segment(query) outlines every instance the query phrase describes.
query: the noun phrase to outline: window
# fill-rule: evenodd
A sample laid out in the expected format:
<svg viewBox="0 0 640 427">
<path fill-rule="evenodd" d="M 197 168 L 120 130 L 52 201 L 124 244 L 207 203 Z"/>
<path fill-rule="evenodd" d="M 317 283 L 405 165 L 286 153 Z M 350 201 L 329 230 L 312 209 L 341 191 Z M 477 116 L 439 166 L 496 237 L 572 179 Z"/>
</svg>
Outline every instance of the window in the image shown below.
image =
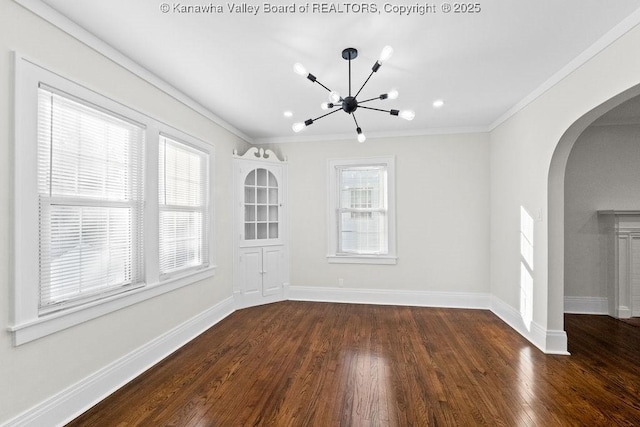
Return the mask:
<svg viewBox="0 0 640 427">
<path fill-rule="evenodd" d="M 123 291 L 143 281 L 142 260 L 142 158 L 145 130 L 142 125 L 132 122 L 40 85 L 38 92 L 38 162 L 37 166 L 39 197 L 39 286 L 40 290 L 39 307 L 42 312 L 102 297 L 106 294 Z"/>
<path fill-rule="evenodd" d="M 208 160 L 207 154 L 190 146 L 161 135 L 159 151 L 159 174 L 160 274 L 167 274 L 185 269 L 206 266 L 208 262 L 207 254 L 208 250 L 206 226 L 208 214 L 207 206 Z"/>
<path fill-rule="evenodd" d="M 329 262 L 396 264 L 395 237 L 394 174 L 394 158 L 372 158 L 353 160 L 329 160 L 329 254 Z"/>
<path fill-rule="evenodd" d="M 48 70 L 21 56 L 15 54 L 15 130 L 13 311 L 10 327 L 16 346 L 211 276 L 215 273 L 213 246 L 213 187 L 211 165 L 215 164 L 213 147 L 155 119 L 99 94 Z"/>
</svg>

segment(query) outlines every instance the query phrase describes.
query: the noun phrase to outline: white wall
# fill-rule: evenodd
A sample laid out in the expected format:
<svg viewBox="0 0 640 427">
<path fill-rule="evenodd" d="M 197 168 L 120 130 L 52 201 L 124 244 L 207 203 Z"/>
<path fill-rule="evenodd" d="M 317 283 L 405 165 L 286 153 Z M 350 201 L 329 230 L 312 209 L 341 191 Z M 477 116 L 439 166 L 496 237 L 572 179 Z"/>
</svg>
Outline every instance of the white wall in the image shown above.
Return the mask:
<svg viewBox="0 0 640 427">
<path fill-rule="evenodd" d="M 289 191 L 291 203 L 291 286 L 338 287 L 338 278 L 344 279 L 344 289 L 426 291 L 476 293 L 488 293 L 489 185 L 488 134 L 452 135 L 377 139 L 371 138 L 361 145 L 354 138 L 342 141 L 278 144 L 273 148 L 287 155 L 289 160 Z M 327 259 L 327 159 L 368 157 L 394 155 L 396 160 L 397 265 L 378 265 L 328 264 Z"/>
<path fill-rule="evenodd" d="M 534 214 L 540 213 L 539 220 L 535 222 L 533 292 L 533 319 L 540 335 L 524 334 L 546 350 L 566 348 L 566 337 L 563 333 L 564 262 L 563 258 L 564 248 L 563 215 L 564 201 L 564 172 L 568 154 L 578 133 L 605 111 L 590 111 L 640 83 L 640 56 L 635 54 L 640 48 L 640 28 L 635 27 L 556 84 L 491 132 L 491 292 L 496 301 L 516 313 L 520 310 L 520 213 L 521 207 Z M 634 94 L 616 100 L 609 108 L 614 107 Z"/>
<path fill-rule="evenodd" d="M 607 298 L 606 269 L 600 243 L 601 238 L 597 214 L 597 210 L 618 209 L 640 209 L 640 126 L 591 126 L 577 139 L 568 159 L 565 178 L 565 296 L 594 297 Z"/>
<path fill-rule="evenodd" d="M 50 397 L 206 310 L 232 295 L 231 222 L 231 211 L 228 201 L 231 197 L 231 155 L 233 148 L 246 149 L 245 143 L 202 116 L 11 1 L 0 0 L 0 139 L 0 327 L 0 424 Z M 12 252 L 13 142 L 13 80 L 12 49 L 34 59 L 53 70 L 103 94 L 153 116 L 202 140 L 212 143 L 216 149 L 215 179 L 216 183 L 216 248 L 218 269 L 215 277 L 79 325 L 18 347 L 12 347 L 11 334 L 5 330 L 9 320 Z"/>
</svg>

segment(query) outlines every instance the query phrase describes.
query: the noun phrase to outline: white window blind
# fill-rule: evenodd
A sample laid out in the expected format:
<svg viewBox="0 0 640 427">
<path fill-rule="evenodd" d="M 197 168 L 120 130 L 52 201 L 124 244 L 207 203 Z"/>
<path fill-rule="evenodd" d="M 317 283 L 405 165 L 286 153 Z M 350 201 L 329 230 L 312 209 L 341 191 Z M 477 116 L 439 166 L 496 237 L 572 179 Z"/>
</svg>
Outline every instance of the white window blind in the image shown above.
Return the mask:
<svg viewBox="0 0 640 427">
<path fill-rule="evenodd" d="M 48 87 L 41 84 L 38 91 L 38 154 L 37 167 L 40 216 L 39 245 L 40 311 L 45 312 L 124 291 L 143 282 L 142 213 L 144 126 Z"/>
<path fill-rule="evenodd" d="M 207 238 L 208 210 L 209 155 L 203 151 L 165 136 L 161 134 L 159 150 L 159 222 L 160 274 L 167 274 L 187 269 L 208 266 L 209 243 Z"/>
<path fill-rule="evenodd" d="M 387 171 L 385 165 L 369 165 L 365 166 L 346 166 L 337 168 L 339 190 L 338 195 L 338 253 L 353 254 L 376 255 L 388 253 L 387 189 Z"/>
</svg>

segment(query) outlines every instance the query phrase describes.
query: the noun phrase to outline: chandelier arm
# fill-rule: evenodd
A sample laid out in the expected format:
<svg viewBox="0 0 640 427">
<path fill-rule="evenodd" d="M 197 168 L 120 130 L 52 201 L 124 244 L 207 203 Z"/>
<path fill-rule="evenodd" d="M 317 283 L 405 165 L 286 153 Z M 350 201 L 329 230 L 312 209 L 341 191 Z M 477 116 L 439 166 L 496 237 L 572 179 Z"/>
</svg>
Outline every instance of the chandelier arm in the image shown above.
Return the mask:
<svg viewBox="0 0 640 427">
<path fill-rule="evenodd" d="M 330 111 L 330 112 L 320 116 L 314 119 L 311 120 L 316 121 L 320 119 L 335 113 L 342 110 L 342 108 L 337 108 L 334 110 Z"/>
<path fill-rule="evenodd" d="M 319 81 L 317 80 L 313 81 L 318 84 L 329 92 L 332 92 L 331 89 L 330 89 Z"/>
<path fill-rule="evenodd" d="M 355 113 L 351 113 L 352 116 L 354 120 L 356 127 L 356 128 L 360 128 L 359 127 L 358 123 L 356 119 Z"/>
<path fill-rule="evenodd" d="M 374 73 L 376 71 L 372 71 L 360 88 L 354 97 L 357 98 L 357 97 L 362 90 L 368 82 Z"/>
<path fill-rule="evenodd" d="M 371 98 L 363 101 L 358 101 L 359 106 L 361 104 L 375 100 L 377 100 L 381 99 L 380 96 L 376 96 L 378 97 Z"/>
<path fill-rule="evenodd" d="M 378 111 L 382 112 L 391 113 L 391 110 L 387 110 L 375 108 L 364 106 L 360 106 L 359 104 L 359 108 L 361 108 L 371 110 Z"/>
</svg>

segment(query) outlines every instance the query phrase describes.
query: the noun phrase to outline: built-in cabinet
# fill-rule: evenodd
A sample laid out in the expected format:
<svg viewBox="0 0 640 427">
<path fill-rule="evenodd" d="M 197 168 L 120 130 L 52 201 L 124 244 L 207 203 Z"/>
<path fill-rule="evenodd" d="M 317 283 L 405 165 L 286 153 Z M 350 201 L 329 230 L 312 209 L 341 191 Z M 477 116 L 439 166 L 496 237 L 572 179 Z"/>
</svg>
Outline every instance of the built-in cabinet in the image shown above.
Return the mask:
<svg viewBox="0 0 640 427">
<path fill-rule="evenodd" d="M 607 211 L 599 211 L 599 220 L 604 230 L 604 238 L 603 242 L 605 257 L 609 311 L 609 315 L 618 318 L 640 317 L 640 211 L 632 210 L 609 210 Z"/>
<path fill-rule="evenodd" d="M 237 307 L 244 307 L 272 302 L 285 299 L 288 283 L 289 270 L 287 212 L 287 166 L 286 161 L 282 161 L 270 150 L 251 148 L 242 157 L 234 151 L 234 295 Z"/>
</svg>

